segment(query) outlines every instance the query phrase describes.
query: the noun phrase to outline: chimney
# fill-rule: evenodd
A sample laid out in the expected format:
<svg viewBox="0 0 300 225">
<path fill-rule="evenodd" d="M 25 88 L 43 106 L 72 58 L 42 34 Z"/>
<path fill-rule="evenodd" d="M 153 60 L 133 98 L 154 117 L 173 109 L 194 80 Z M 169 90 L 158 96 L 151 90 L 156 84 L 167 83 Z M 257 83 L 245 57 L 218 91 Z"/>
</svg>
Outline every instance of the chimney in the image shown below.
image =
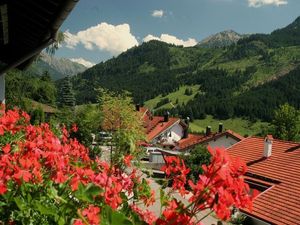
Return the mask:
<svg viewBox="0 0 300 225">
<path fill-rule="evenodd" d="M 164 122 L 168 122 L 169 121 L 169 117 L 170 113 L 167 111 L 164 115 Z"/>
<path fill-rule="evenodd" d="M 136 104 L 136 111 L 139 112 L 140 110 L 140 104 Z"/>
<path fill-rule="evenodd" d="M 183 138 L 188 138 L 189 123 L 190 119 L 188 116 L 184 121 L 187 126 L 185 128 L 184 126 L 183 134 Z"/>
<path fill-rule="evenodd" d="M 211 133 L 211 126 L 207 126 L 206 129 L 206 136 L 209 136 Z"/>
<path fill-rule="evenodd" d="M 219 123 L 219 128 L 218 132 L 221 133 L 223 132 L 223 123 Z"/>
<path fill-rule="evenodd" d="M 272 148 L 273 140 L 274 140 L 272 135 L 267 135 L 264 140 L 264 147 L 263 156 L 267 158 L 271 156 L 272 152 Z"/>
<path fill-rule="evenodd" d="M 151 110 L 149 114 L 150 121 L 151 120 L 153 120 L 154 110 Z"/>
<path fill-rule="evenodd" d="M 183 121 L 185 122 L 187 126 L 189 126 L 190 118 L 188 117 Z"/>
</svg>

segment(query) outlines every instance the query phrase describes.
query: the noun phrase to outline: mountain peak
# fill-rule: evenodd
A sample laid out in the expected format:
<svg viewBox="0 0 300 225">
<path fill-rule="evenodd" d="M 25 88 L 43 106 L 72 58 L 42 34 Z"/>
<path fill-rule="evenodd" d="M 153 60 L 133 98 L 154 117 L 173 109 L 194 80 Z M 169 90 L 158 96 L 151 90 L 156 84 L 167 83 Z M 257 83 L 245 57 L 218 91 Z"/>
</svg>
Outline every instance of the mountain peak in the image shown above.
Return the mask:
<svg viewBox="0 0 300 225">
<path fill-rule="evenodd" d="M 199 41 L 198 46 L 211 48 L 222 47 L 228 46 L 238 42 L 242 37 L 243 39 L 243 35 L 241 35 L 233 30 L 227 30 L 220 32 L 210 36 L 204 39 L 200 42 Z"/>
<path fill-rule="evenodd" d="M 32 72 L 36 74 L 40 74 L 45 71 L 48 71 L 53 79 L 55 80 L 63 78 L 68 75 L 75 75 L 84 71 L 88 68 L 87 67 L 79 63 L 71 61 L 70 59 L 51 56 L 44 52 L 43 51 L 40 55 L 39 59 L 35 62 L 33 63 L 29 69 Z"/>
<path fill-rule="evenodd" d="M 295 23 L 300 23 L 300 16 L 296 18 L 294 22 Z"/>
</svg>

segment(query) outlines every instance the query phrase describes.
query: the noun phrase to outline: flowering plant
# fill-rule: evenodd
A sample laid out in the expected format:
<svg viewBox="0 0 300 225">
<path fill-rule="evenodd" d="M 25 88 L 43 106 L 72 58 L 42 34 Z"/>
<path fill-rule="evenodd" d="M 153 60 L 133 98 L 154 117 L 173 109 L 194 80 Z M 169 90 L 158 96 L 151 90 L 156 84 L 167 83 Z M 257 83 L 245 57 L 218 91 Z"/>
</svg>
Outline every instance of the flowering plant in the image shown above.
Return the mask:
<svg viewBox="0 0 300 225">
<path fill-rule="evenodd" d="M 213 209 L 221 219 L 229 219 L 231 206 L 251 208 L 252 198 L 248 195 L 249 189 L 242 177 L 246 170 L 246 166 L 238 160 L 233 160 L 221 149 L 209 149 L 212 155 L 212 163 L 204 168 L 204 173 L 196 184 L 186 180 L 186 175 L 189 171 L 181 160 L 171 157 L 166 159 L 166 165 L 163 169 L 168 179 L 173 179 L 172 190 L 178 191 L 183 195 L 188 191 L 184 188 L 189 184 L 191 191 L 190 204 L 186 206 L 178 201 L 170 195 L 161 197 L 164 209 L 161 215 L 154 215 L 151 211 L 141 209 L 138 205 L 142 203 L 145 207 L 155 202 L 154 194 L 148 183 L 136 169 L 130 164 L 131 156 L 124 157 L 124 163 L 129 169 L 125 171 L 116 166 L 112 166 L 98 158 L 93 160 L 89 158 L 87 149 L 75 139 L 71 139 L 66 128 L 62 127 L 59 137 L 52 132 L 48 124 L 33 126 L 29 124 L 29 116 L 25 113 L 18 110 L 9 110 L 0 117 L 0 222 L 14 224 L 73 224 L 77 225 L 88 224 L 110 224 L 114 225 L 127 224 L 196 224 L 200 222 L 194 219 L 198 212 L 208 208 Z M 71 132 L 78 130 L 74 126 Z"/>
</svg>

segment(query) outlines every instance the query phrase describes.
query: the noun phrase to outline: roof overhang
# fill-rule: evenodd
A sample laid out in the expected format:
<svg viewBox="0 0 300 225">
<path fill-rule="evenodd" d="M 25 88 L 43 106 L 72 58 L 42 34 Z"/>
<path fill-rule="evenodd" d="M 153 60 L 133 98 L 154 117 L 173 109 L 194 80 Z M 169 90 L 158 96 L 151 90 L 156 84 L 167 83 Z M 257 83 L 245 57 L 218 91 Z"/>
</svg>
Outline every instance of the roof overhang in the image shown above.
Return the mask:
<svg viewBox="0 0 300 225">
<path fill-rule="evenodd" d="M 175 123 L 173 123 L 169 126 L 165 128 L 165 129 L 161 131 L 153 137 L 152 136 L 151 140 L 147 140 L 151 142 L 152 141 L 156 138 L 163 134 L 165 132 L 169 130 L 174 126 L 175 126 L 175 125 L 180 123 L 180 119 L 177 120 L 173 122 Z M 168 122 L 164 122 L 162 123 L 166 123 Z"/>
<path fill-rule="evenodd" d="M 79 0 L 44 0 L 40 1 L 32 0 L 1 0 L 0 3 L 0 75 L 11 69 L 16 67 L 22 69 L 29 65 L 42 50 L 55 42 L 58 29 L 62 24 Z"/>
</svg>

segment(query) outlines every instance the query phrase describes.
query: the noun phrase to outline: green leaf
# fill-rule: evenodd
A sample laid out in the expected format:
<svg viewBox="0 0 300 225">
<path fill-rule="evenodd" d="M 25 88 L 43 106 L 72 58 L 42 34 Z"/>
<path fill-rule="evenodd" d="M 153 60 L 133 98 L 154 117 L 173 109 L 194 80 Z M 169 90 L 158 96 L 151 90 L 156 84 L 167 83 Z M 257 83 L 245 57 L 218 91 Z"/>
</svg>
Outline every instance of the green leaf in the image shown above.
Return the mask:
<svg viewBox="0 0 300 225">
<path fill-rule="evenodd" d="M 60 217 L 58 221 L 58 225 L 65 225 L 66 223 L 63 217 Z"/>
<path fill-rule="evenodd" d="M 94 197 L 100 194 L 102 190 L 100 187 L 96 186 L 93 184 L 89 184 L 86 186 L 80 183 L 78 189 L 75 193 L 76 198 L 80 200 L 85 201 L 92 203 L 94 199 Z"/>
<path fill-rule="evenodd" d="M 23 198 L 19 197 L 15 197 L 14 200 L 18 207 L 21 211 L 25 210 L 26 206 L 26 203 L 25 203 Z"/>
<path fill-rule="evenodd" d="M 166 206 L 168 203 L 168 198 L 165 194 L 164 189 L 160 189 L 160 199 L 161 207 Z"/>
<path fill-rule="evenodd" d="M 50 185 L 49 192 L 49 196 L 57 201 L 65 203 L 67 203 L 67 201 L 60 196 L 58 195 L 58 191 L 56 190 L 54 186 L 53 187 L 51 183 Z"/>
<path fill-rule="evenodd" d="M 43 215 L 49 215 L 56 216 L 57 214 L 57 208 L 53 206 L 49 205 L 45 205 L 41 203 L 38 201 L 34 201 L 33 204 L 36 210 L 37 210 Z"/>
<path fill-rule="evenodd" d="M 101 213 L 101 225 L 133 225 L 133 224 L 123 213 L 115 211 L 113 211 L 110 207 L 106 206 L 102 208 Z"/>
</svg>

